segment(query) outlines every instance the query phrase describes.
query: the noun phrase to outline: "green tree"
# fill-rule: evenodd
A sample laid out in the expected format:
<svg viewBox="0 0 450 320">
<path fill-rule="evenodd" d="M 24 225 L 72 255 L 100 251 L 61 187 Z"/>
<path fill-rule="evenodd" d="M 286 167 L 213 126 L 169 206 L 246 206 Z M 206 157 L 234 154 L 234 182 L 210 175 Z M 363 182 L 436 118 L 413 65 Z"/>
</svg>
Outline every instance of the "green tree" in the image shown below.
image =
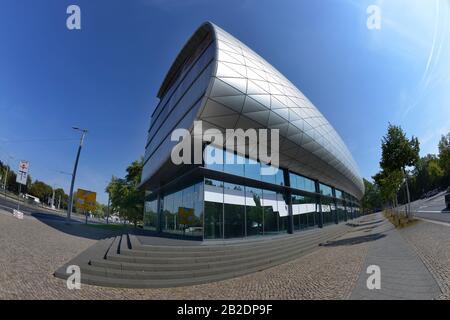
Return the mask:
<svg viewBox="0 0 450 320">
<path fill-rule="evenodd" d="M 60 209 L 62 209 L 64 210 L 68 208 L 69 196 L 65 193 L 64 189 L 60 188 L 56 188 L 55 191 L 55 206 L 57 207 L 60 200 L 61 202 L 59 205 Z"/>
<path fill-rule="evenodd" d="M 391 201 L 393 206 L 398 206 L 397 196 L 396 196 L 401 184 L 403 178 L 403 174 L 400 170 L 390 171 L 392 172 L 387 172 L 383 170 L 374 176 L 373 177 L 374 181 L 380 188 L 380 194 L 381 198 L 385 201 Z"/>
<path fill-rule="evenodd" d="M 134 223 L 135 227 L 138 222 L 143 220 L 144 196 L 144 190 L 139 189 L 138 186 L 140 183 L 143 165 L 143 157 L 139 160 L 133 161 L 126 169 L 127 173 L 124 179 L 121 179 L 113 176 L 110 182 L 106 188 L 106 192 L 110 193 L 111 205 L 112 212 L 117 212 L 123 218 Z"/>
<path fill-rule="evenodd" d="M 364 184 L 365 188 L 365 192 L 363 197 L 361 201 L 362 210 L 367 213 L 372 212 L 377 209 L 382 207 L 383 201 L 379 188 L 379 187 L 376 183 L 372 183 L 369 181 L 365 179 L 363 179 Z"/>
<path fill-rule="evenodd" d="M 447 182 L 447 184 L 450 179 L 450 133 L 447 133 L 447 135 L 442 135 L 438 145 L 439 154 L 438 155 L 440 167 L 441 167 L 443 171 L 443 175 L 445 176 Z M 446 187 L 445 184 L 444 187 Z"/>
<path fill-rule="evenodd" d="M 442 183 L 444 172 L 441 168 L 439 158 L 435 155 L 429 154 L 424 157 L 421 157 L 417 163 L 413 172 L 413 176 L 411 180 L 411 190 L 413 199 L 417 199 L 425 192 L 435 188 L 439 187 Z"/>
<path fill-rule="evenodd" d="M 32 183 L 30 189 L 29 187 L 28 193 L 40 199 L 41 203 L 48 203 L 49 199 L 53 197 L 53 191 L 52 187 L 44 182 L 37 180 Z"/>
<path fill-rule="evenodd" d="M 419 154 L 420 148 L 418 139 L 414 136 L 410 139 L 407 138 L 405 133 L 400 126 L 389 124 L 387 135 L 382 138 L 382 157 L 380 162 L 380 166 L 384 173 L 385 184 L 394 189 L 398 190 L 403 180 L 398 181 L 398 172 L 402 173 L 404 178 L 405 178 L 408 202 L 410 202 L 410 197 L 408 181 L 408 176 L 406 169 L 409 167 L 415 166 L 419 159 Z M 398 185 L 390 185 L 390 183 L 398 183 Z M 408 215 L 410 215 L 410 211 L 408 207 Z M 390 178 L 391 173 L 394 176 Z"/>
</svg>

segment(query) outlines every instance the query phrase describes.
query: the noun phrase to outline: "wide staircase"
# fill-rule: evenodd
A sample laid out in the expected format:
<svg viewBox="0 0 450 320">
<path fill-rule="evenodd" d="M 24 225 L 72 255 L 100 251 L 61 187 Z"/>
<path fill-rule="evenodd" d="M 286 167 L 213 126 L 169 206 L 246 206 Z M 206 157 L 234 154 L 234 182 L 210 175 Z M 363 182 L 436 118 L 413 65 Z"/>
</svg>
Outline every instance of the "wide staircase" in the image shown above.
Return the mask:
<svg viewBox="0 0 450 320">
<path fill-rule="evenodd" d="M 347 232 L 353 227 L 349 224 L 338 224 L 319 229 L 308 230 L 291 235 L 276 236 L 269 239 L 259 238 L 259 239 L 228 242 L 220 242 L 208 241 L 189 246 L 179 245 L 143 245 L 135 235 L 129 234 L 124 234 L 111 238 L 103 239 L 57 270 L 55 276 L 65 279 L 70 275 L 65 272 L 68 265 L 78 265 L 81 270 L 81 282 L 87 284 L 110 287 L 141 288 L 155 288 L 184 286 L 212 282 L 240 276 L 269 268 L 302 256 L 318 248 L 320 244 L 335 238 Z"/>
</svg>

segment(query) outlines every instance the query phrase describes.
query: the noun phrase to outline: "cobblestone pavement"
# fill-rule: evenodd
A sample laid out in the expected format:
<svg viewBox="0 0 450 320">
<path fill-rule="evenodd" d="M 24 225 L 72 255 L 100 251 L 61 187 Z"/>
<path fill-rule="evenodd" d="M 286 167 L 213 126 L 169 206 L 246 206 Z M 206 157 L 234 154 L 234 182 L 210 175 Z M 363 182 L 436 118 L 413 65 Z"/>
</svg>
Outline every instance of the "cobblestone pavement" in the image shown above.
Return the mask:
<svg viewBox="0 0 450 320">
<path fill-rule="evenodd" d="M 410 244 L 402 237 L 400 232 L 388 221 L 382 218 L 382 214 L 378 214 L 373 218 L 378 219 L 378 223 L 372 225 L 372 228 L 368 230 L 368 236 L 373 238 L 368 244 L 368 252 L 361 275 L 356 286 L 351 295 L 351 299 L 368 299 L 372 300 L 377 299 L 389 300 L 404 299 L 413 299 L 430 300 L 439 296 L 441 291 L 436 281 Z M 378 266 L 381 272 L 380 277 L 381 288 L 369 290 L 366 282 L 369 276 L 366 272 L 367 266 Z"/>
<path fill-rule="evenodd" d="M 438 299 L 450 299 L 450 226 L 427 222 L 420 222 L 412 226 L 401 230 L 401 234 L 412 246 L 435 278 L 442 292 Z"/>
<path fill-rule="evenodd" d="M 308 255 L 292 261 L 257 273 L 213 283 L 185 287 L 156 289 L 127 289 L 105 288 L 87 285 L 82 285 L 81 290 L 68 290 L 65 285 L 65 281 L 53 277 L 52 273 L 61 265 L 93 244 L 100 235 L 96 234 L 89 238 L 69 234 L 48 223 L 26 216 L 24 220 L 19 220 L 4 211 L 0 213 L 0 299 L 344 299 L 348 298 L 355 284 L 367 251 L 367 245 L 363 243 L 339 246 L 323 246 Z"/>
</svg>

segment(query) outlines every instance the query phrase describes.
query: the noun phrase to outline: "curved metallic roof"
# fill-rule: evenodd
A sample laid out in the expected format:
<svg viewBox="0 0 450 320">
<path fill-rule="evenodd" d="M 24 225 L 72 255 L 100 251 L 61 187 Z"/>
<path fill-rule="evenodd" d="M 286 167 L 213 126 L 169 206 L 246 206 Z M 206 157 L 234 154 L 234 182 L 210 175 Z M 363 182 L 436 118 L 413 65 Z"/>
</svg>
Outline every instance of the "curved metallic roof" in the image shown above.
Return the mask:
<svg viewBox="0 0 450 320">
<path fill-rule="evenodd" d="M 355 162 L 346 146 L 339 135 L 316 107 L 286 78 L 265 60 L 244 44 L 228 33 L 208 21 L 199 29 L 202 33 L 207 27 L 214 34 L 216 45 L 216 69 L 212 77 L 205 103 L 198 113 L 198 119 L 208 122 L 211 126 L 223 129 L 242 128 L 271 128 L 280 130 L 280 166 L 326 183 L 348 192 L 359 198 L 364 194 L 364 185 Z"/>
</svg>

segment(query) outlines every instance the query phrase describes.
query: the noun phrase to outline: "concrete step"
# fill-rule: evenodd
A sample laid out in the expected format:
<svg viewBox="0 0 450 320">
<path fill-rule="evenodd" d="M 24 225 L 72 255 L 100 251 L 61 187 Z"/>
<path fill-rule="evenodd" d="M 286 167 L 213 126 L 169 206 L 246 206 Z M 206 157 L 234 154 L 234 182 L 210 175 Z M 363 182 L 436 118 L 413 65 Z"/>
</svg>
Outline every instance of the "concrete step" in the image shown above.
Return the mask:
<svg viewBox="0 0 450 320">
<path fill-rule="evenodd" d="M 199 245 L 187 246 L 156 246 L 142 245 L 137 237 L 133 235 L 126 234 L 99 242 L 90 249 L 90 258 L 86 259 L 87 255 L 80 254 L 84 259 L 78 259 L 82 274 L 82 283 L 113 287 L 142 288 L 158 288 L 190 285 L 217 281 L 240 276 L 272 267 L 302 256 L 317 249 L 319 244 L 335 238 L 349 231 L 351 227 L 343 224 L 322 229 L 307 230 L 296 234 L 271 238 L 257 238 L 253 240 L 221 242 L 205 242 Z M 64 272 L 58 272 L 54 275 L 63 278 L 68 278 Z"/>
<path fill-rule="evenodd" d="M 95 275 L 87 273 L 82 273 L 82 283 L 101 286 L 131 288 L 159 288 L 185 286 L 213 282 L 228 279 L 264 270 L 271 267 L 290 261 L 300 256 L 302 256 L 297 254 L 287 255 L 279 259 L 270 260 L 265 264 L 230 272 L 216 273 L 209 275 L 203 275 L 198 274 L 198 276 L 194 277 L 167 279 L 136 279 L 113 277 L 109 276 Z M 311 249 L 303 252 L 303 255 L 315 250 Z"/>
<path fill-rule="evenodd" d="M 134 235 L 130 235 L 130 239 L 132 244 L 132 249 L 140 251 L 161 252 L 205 252 L 221 250 L 222 251 L 235 250 L 240 247 L 245 247 L 250 246 L 254 248 L 261 247 L 265 247 L 269 244 L 272 244 L 292 241 L 297 238 L 302 238 L 306 236 L 332 232 L 326 228 L 322 229 L 316 228 L 299 232 L 293 235 L 279 236 L 263 238 L 265 237 L 249 239 L 242 241 L 230 241 L 218 242 L 222 240 L 209 240 L 204 242 L 200 245 L 186 246 L 166 246 L 146 245 L 142 245 Z M 335 228 L 345 230 L 349 228 L 344 225 L 336 225 Z"/>
<path fill-rule="evenodd" d="M 278 242 L 269 243 L 265 246 L 240 245 L 240 246 L 231 247 L 226 250 L 224 250 L 220 247 L 215 248 L 218 250 L 203 250 L 195 252 L 187 252 L 183 250 L 166 252 L 164 251 L 154 251 L 130 249 L 121 251 L 122 255 L 139 257 L 162 258 L 170 259 L 173 258 L 181 258 L 186 257 L 187 254 L 196 256 L 197 257 L 207 257 L 220 259 L 223 257 L 228 257 L 238 255 L 243 255 L 254 254 L 258 252 L 266 252 L 273 249 L 280 248 L 296 243 L 301 244 L 302 242 L 321 238 L 324 234 L 319 234 L 307 237 L 300 237 L 294 238 L 289 241 Z"/>
<path fill-rule="evenodd" d="M 163 258 L 153 257 L 147 257 L 123 255 L 108 255 L 107 260 L 143 264 L 166 264 L 164 265 L 174 264 L 181 267 L 186 264 L 209 264 L 213 263 L 217 264 L 226 263 L 239 263 L 244 260 L 252 259 L 256 259 L 270 255 L 275 254 L 280 251 L 295 250 L 303 246 L 307 246 L 312 243 L 317 244 L 322 241 L 329 238 L 326 234 L 321 237 L 315 237 L 312 239 L 305 239 L 301 243 L 294 242 L 285 244 L 281 246 L 263 248 L 263 250 L 240 252 L 216 256 L 212 251 L 210 256 L 203 256 L 199 257 L 193 254 L 187 254 L 183 257 L 167 257 Z"/>
<path fill-rule="evenodd" d="M 227 266 L 201 269 L 188 269 L 182 268 L 179 270 L 161 270 L 157 271 L 147 270 L 132 270 L 111 268 L 106 264 L 94 264 L 82 268 L 83 274 L 89 274 L 106 277 L 113 277 L 131 279 L 141 279 L 145 280 L 152 279 L 183 279 L 193 277 L 201 277 L 233 272 L 245 274 L 248 269 L 259 268 L 259 270 L 263 270 L 274 263 L 282 263 L 287 258 L 293 258 L 298 257 L 316 248 L 316 245 L 311 245 L 308 247 L 300 248 L 294 251 L 290 251 L 282 252 L 276 255 L 264 257 L 264 259 L 251 261 L 246 263 L 236 264 L 232 264 Z"/>
</svg>

